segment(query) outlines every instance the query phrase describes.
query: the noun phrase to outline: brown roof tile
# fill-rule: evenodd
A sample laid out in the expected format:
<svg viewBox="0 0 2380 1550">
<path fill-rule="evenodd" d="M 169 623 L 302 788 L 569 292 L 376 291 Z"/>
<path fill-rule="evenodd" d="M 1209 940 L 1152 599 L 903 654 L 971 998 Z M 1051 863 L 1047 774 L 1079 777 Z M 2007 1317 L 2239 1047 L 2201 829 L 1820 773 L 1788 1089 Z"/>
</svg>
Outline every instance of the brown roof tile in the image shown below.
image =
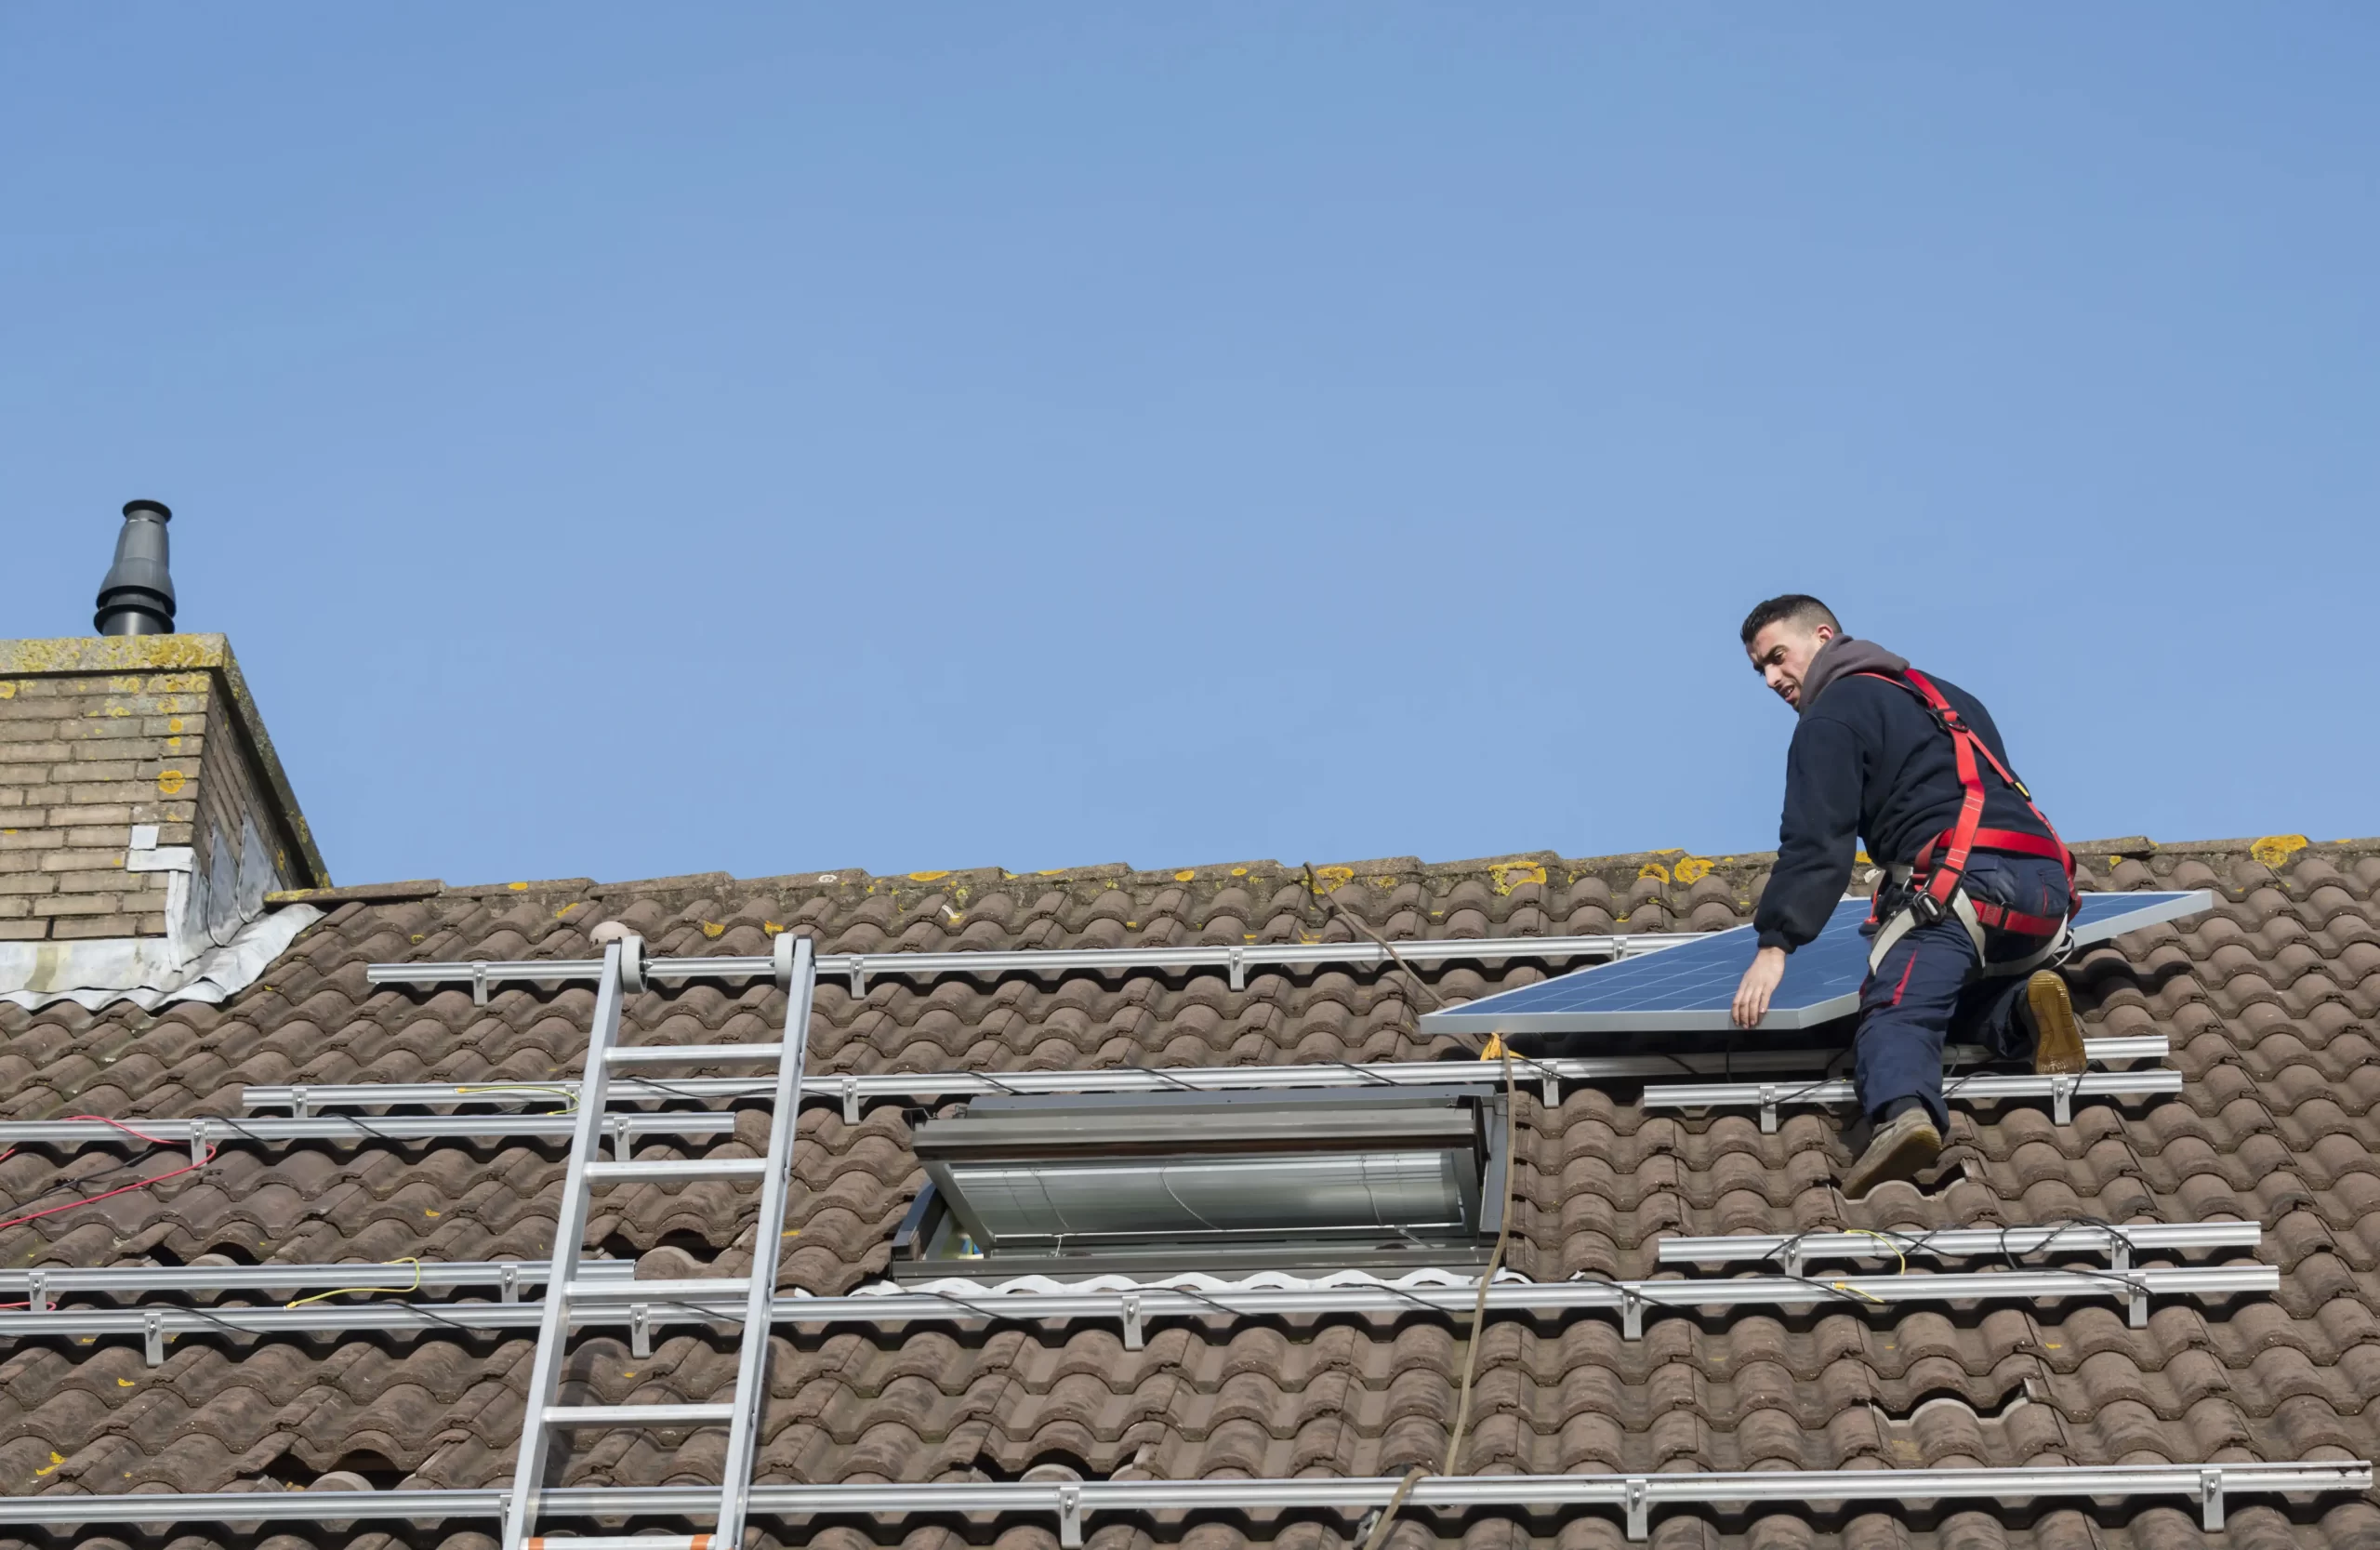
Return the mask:
<svg viewBox="0 0 2380 1550">
<path fill-rule="evenodd" d="M 2274 871 L 2240 845 L 2152 846 L 2137 838 L 2078 847 L 2097 886 L 2215 886 L 2218 909 L 2091 951 L 2070 972 L 2094 1033 L 2166 1033 L 2188 1085 L 2174 1100 L 2082 1104 L 2068 1127 L 2030 1103 L 1961 1108 L 1946 1181 L 1846 1203 L 1833 1184 L 1849 1157 L 1829 1115 L 1790 1108 L 1773 1135 L 1741 1114 L 1647 1113 L 1629 1084 L 1570 1086 L 1551 1114 L 1523 1087 L 1514 1265 L 1539 1278 L 1651 1276 L 1659 1235 L 2109 1218 L 2259 1221 L 2280 1294 L 2162 1305 L 2136 1330 L 2110 1302 L 1659 1314 L 1633 1343 L 1606 1317 L 1493 1321 L 1482 1336 L 1467 1469 L 1494 1471 L 1893 1467 L 2355 1456 L 2380 1451 L 2380 845 L 2311 846 Z M 575 1069 L 594 1000 L 587 986 L 505 988 L 476 1007 L 466 990 L 370 987 L 364 965 L 391 959 L 587 957 L 594 924 L 622 920 L 664 953 L 761 953 L 777 929 L 808 930 L 826 950 L 1349 939 L 1352 930 L 1295 869 L 1260 861 L 1172 872 L 826 874 L 344 889 L 259 984 L 219 1008 L 0 1010 L 7 1116 L 237 1114 L 241 1083 L 424 1080 L 532 1084 Z M 1464 1353 L 1455 1322 L 1423 1316 L 1157 1324 L 1139 1352 L 1100 1327 L 804 1330 L 778 1339 L 760 1466 L 763 1480 L 1005 1478 L 1055 1459 L 1095 1476 L 1380 1475 L 1441 1458 Z M 0 1465 L 25 1490 L 233 1489 L 364 1465 L 428 1486 L 508 1480 L 531 1339 L 444 1334 L 273 1340 L 188 1335 L 151 1370 L 134 1342 L 23 1341 L 0 1358 Z M 821 984 L 812 1034 L 813 1070 L 853 1071 L 1431 1058 L 1465 1053 L 1414 1030 L 1418 994 L 1402 970 L 1253 971 L 1243 992 L 1211 974 L 972 977 Z M 202 1170 L 0 1232 L 6 1263 L 544 1257 L 563 1162 L 560 1144 L 231 1144 Z M 1447 936 L 1723 927 L 1749 909 L 1765 857 L 1685 868 L 1669 853 L 1579 863 L 1545 854 L 1430 868 L 1402 858 L 1321 870 L 1331 901 L 1387 933 Z M 2154 1546 L 2205 1543 L 2192 1513 L 2133 1503 L 2115 1507 L 1704 1509 L 1657 1517 L 1654 1544 Z M 875 1103 L 853 1124 L 830 1106 L 801 1111 L 783 1277 L 833 1293 L 876 1274 L 919 1177 L 903 1105 Z M 588 1240 L 665 1276 L 732 1248 L 738 1195 L 625 1187 L 603 1196 Z M 568 1384 L 602 1398 L 711 1399 L 733 1384 L 732 1345 L 679 1331 L 643 1358 L 602 1331 L 575 1347 Z M 696 983 L 633 997 L 628 1015 L 651 1039 L 699 1042 L 771 1039 L 783 1000 L 774 988 Z M 0 1160 L 0 1199 L 22 1212 L 179 1167 L 181 1153 L 25 1149 Z M 681 1483 L 715 1479 L 718 1433 L 608 1437 L 572 1454 L 573 1481 Z M 1608 1516 L 1411 1515 L 1393 1544 L 1620 1544 Z M 2380 1506 L 2339 1499 L 2232 1507 L 2233 1543 L 2380 1543 Z M 1257 1517 L 1190 1523 L 1094 1523 L 1091 1543 L 1343 1544 L 1343 1522 Z M 1538 963 L 1469 962 L 1423 971 L 1438 995 L 1471 997 L 1544 977 Z M 944 1543 L 938 1527 L 824 1528 L 818 1543 Z M 178 1543 L 315 1544 L 338 1538 L 285 1527 L 266 1533 L 196 1527 Z M 1054 1544 L 1038 1523 L 973 1530 L 998 1544 Z M 764 1137 L 756 1113 L 706 1149 L 751 1152 Z M 431 1531 L 424 1543 L 479 1545 L 483 1534 Z"/>
</svg>

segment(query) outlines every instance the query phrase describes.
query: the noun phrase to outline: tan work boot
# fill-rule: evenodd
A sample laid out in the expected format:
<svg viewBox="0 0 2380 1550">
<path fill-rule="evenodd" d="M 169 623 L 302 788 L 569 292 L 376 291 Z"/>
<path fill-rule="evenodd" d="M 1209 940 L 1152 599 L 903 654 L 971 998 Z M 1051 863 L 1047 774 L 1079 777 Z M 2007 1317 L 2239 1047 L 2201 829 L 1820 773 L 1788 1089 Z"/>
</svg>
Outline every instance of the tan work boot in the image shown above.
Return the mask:
<svg viewBox="0 0 2380 1550">
<path fill-rule="evenodd" d="M 1873 1187 L 1887 1182 L 1911 1180 L 1936 1161 L 1942 1148 L 1941 1135 L 1928 1113 L 1921 1106 L 1909 1110 L 1877 1127 L 1866 1149 L 1844 1182 L 1844 1195 L 1851 1199 L 1865 1197 Z"/>
<path fill-rule="evenodd" d="M 2066 984 L 2058 973 L 2045 969 L 2033 973 L 2026 987 L 2025 1004 L 2035 1031 L 2035 1074 L 2065 1074 L 2083 1071 L 2086 1063 L 2080 1027 Z"/>
</svg>

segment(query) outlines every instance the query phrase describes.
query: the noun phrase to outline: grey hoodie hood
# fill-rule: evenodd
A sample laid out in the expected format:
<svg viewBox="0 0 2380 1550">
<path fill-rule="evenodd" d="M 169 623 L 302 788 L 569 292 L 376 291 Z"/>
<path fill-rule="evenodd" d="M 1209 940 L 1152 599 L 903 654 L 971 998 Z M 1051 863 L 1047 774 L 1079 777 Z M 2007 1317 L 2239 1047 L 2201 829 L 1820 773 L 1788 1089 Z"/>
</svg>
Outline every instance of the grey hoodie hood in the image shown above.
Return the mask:
<svg viewBox="0 0 2380 1550">
<path fill-rule="evenodd" d="M 1872 643 L 1841 634 L 1824 644 L 1814 657 L 1803 682 L 1796 713 L 1805 716 L 1828 685 L 1847 675 L 1870 670 L 1898 674 L 1908 669 L 1909 661 Z"/>
</svg>

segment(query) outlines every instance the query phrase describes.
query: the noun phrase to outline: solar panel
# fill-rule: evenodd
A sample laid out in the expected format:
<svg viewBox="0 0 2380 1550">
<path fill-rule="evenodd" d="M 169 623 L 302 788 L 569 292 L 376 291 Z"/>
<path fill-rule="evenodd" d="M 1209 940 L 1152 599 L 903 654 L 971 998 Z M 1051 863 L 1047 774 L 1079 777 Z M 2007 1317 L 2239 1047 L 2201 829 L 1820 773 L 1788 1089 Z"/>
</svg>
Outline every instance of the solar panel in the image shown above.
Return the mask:
<svg viewBox="0 0 2380 1550">
<path fill-rule="evenodd" d="M 1754 929 L 1747 924 L 1694 942 L 1593 967 L 1421 1017 L 1424 1033 L 1562 1033 L 1609 1031 L 1725 1031 L 1736 987 L 1756 950 Z M 1804 1028 L 1856 1013 L 1859 987 L 1866 974 L 1869 942 L 1858 934 L 1871 906 L 1867 899 L 1847 898 L 1840 902 L 1819 937 L 1792 953 L 1761 1030 Z M 2101 941 L 2132 930 L 2212 908 L 2216 897 L 2207 891 L 2084 894 L 2074 929 L 2078 945 Z"/>
</svg>

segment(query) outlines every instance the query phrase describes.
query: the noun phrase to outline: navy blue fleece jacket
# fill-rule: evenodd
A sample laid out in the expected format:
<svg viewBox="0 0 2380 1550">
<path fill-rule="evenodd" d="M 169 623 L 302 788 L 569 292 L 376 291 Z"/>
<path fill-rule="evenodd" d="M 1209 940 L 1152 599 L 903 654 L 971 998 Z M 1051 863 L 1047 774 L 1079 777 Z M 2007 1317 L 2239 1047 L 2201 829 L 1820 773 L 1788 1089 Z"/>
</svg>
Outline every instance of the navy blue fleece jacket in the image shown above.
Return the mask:
<svg viewBox="0 0 2380 1550">
<path fill-rule="evenodd" d="M 1906 668 L 1907 662 L 1867 642 L 1842 637 L 1828 643 L 1814 659 L 1805 679 L 1798 725 L 1790 747 L 1778 855 L 1754 916 L 1759 945 L 1792 950 L 1817 936 L 1850 884 L 1859 841 L 1875 862 L 1907 864 L 1927 841 L 1955 823 L 1964 797 L 1952 741 L 1917 697 L 1901 686 L 1861 675 L 1863 669 Z M 1987 768 L 1981 774 L 1987 795 L 1983 826 L 2046 833 L 2023 800 Z M 1985 706 L 1956 685 L 1929 673 L 1932 682 L 2012 772 L 2000 734 Z"/>
</svg>

